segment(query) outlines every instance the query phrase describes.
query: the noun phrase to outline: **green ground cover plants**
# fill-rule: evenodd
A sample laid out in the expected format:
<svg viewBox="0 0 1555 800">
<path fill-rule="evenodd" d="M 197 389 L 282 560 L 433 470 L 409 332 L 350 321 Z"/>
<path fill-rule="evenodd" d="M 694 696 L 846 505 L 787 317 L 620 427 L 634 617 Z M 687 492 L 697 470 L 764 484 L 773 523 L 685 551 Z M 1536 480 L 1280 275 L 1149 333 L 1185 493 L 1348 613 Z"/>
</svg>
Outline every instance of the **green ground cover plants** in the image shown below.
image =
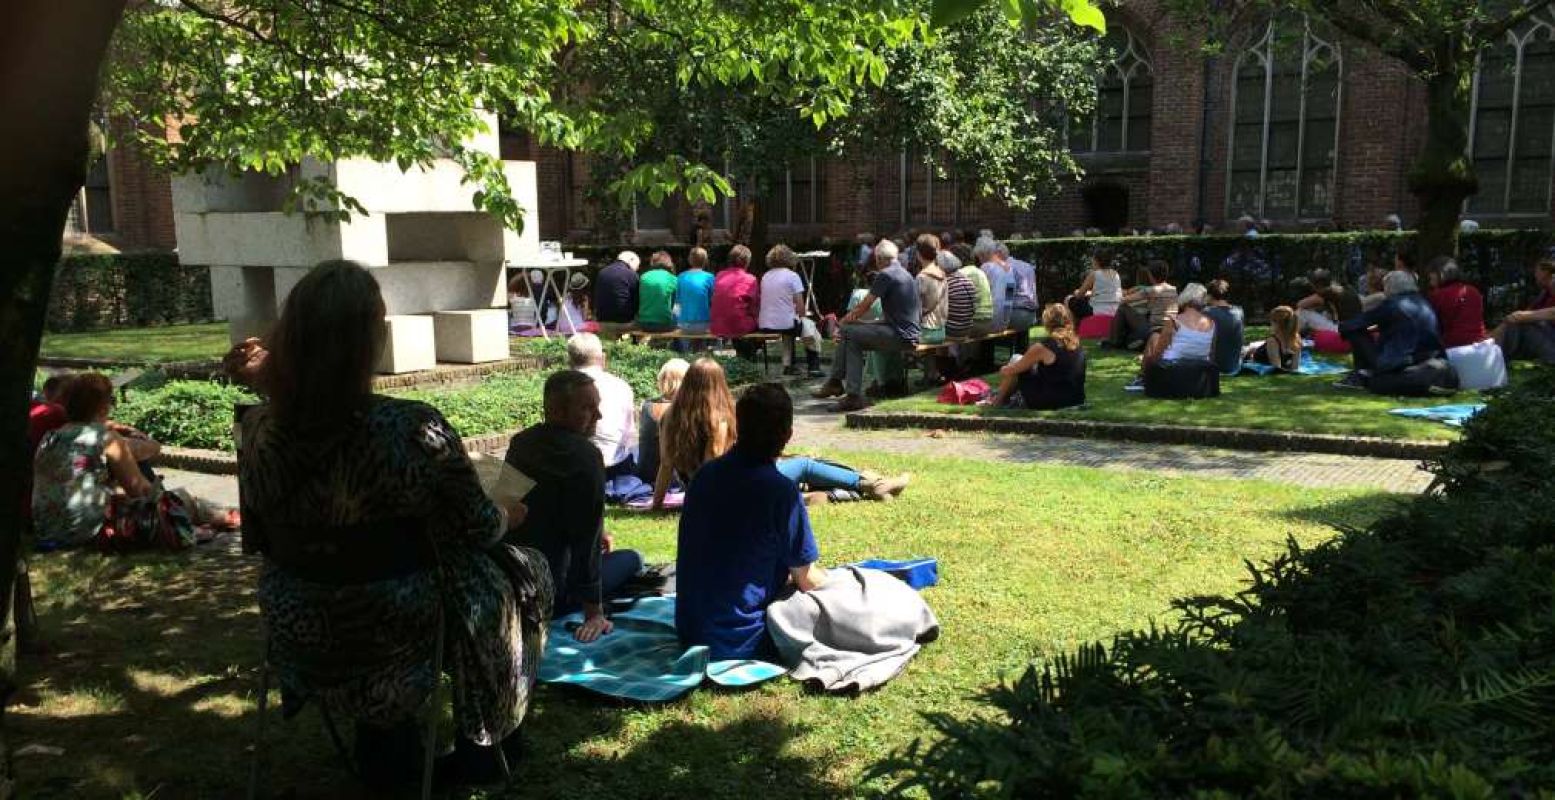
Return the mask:
<svg viewBox="0 0 1555 800">
<path fill-rule="evenodd" d="M 1443 492 L 1420 497 L 1371 524 L 1347 527 L 1341 535 L 1312 545 L 1293 540 L 1276 560 L 1250 569 L 1249 585 L 1237 592 L 1190 592 L 1173 604 L 1180 616 L 1153 627 L 1050 654 L 1038 666 L 984 694 L 980 713 L 932 714 L 935 736 L 899 752 L 873 774 L 899 776 L 898 790 L 924 790 L 933 797 L 1555 797 L 1555 559 L 1555 371 L 1545 368 L 1466 425 L 1465 435 L 1433 467 Z"/>
<path fill-rule="evenodd" d="M 863 777 L 875 763 L 918 737 L 934 735 L 924 712 L 964 718 L 980 713 L 977 691 L 1018 674 L 1034 658 L 1047 658 L 1118 631 L 1172 619 L 1171 597 L 1235 591 L 1245 578 L 1243 559 L 1260 561 L 1283 553 L 1288 537 L 1311 547 L 1333 536 L 1333 526 L 1363 527 L 1395 506 L 1394 496 L 1350 490 L 1315 490 L 1271 483 L 1162 477 L 1150 474 L 977 460 L 827 451 L 821 454 L 884 472 L 912 471 L 913 485 L 896 503 L 856 503 L 819 508 L 813 515 L 825 565 L 873 557 L 931 555 L 940 559 L 942 583 L 925 595 L 945 628 L 896 681 L 858 698 L 815 695 L 783 679 L 745 692 L 700 690 L 682 702 L 653 707 L 624 706 L 543 686 L 526 729 L 527 748 L 512 788 L 487 797 L 745 798 L 762 797 L 826 798 L 882 795 L 891 781 Z M 50 656 L 21 664 L 22 688 L 11 710 L 14 741 L 67 748 L 64 756 L 18 758 L 19 796 L 42 798 L 149 796 L 168 799 L 240 796 L 246 781 L 261 631 L 254 596 L 258 562 L 228 554 L 114 558 L 76 552 L 37 557 L 33 569 Z M 271 720 L 272 795 L 306 798 L 348 797 L 353 786 L 338 766 L 315 710 L 292 721 Z M 652 562 L 675 557 L 676 517 L 612 511 L 606 523 L 620 546 L 638 548 Z"/>
</svg>

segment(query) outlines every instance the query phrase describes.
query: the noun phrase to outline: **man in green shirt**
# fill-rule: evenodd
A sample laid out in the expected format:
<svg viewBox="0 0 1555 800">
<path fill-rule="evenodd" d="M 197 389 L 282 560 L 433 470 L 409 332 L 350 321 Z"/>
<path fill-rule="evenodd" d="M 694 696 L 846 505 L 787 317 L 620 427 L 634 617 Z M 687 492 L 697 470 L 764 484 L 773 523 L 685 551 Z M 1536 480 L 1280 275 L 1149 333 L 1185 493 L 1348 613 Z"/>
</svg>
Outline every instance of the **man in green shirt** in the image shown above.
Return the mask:
<svg viewBox="0 0 1555 800">
<path fill-rule="evenodd" d="M 638 299 L 637 325 L 640 330 L 648 332 L 666 332 L 675 330 L 676 324 L 673 310 L 676 297 L 677 284 L 672 257 L 666 252 L 661 250 L 652 255 L 648 269 L 641 275 Z"/>
</svg>

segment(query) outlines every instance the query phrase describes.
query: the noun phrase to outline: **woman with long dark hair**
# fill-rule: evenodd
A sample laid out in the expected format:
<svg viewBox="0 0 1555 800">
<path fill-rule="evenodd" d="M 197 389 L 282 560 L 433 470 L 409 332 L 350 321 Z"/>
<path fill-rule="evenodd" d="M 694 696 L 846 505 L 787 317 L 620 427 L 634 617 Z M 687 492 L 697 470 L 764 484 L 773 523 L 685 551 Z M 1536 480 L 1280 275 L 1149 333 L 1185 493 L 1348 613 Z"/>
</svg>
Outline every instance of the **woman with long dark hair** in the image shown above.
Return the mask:
<svg viewBox="0 0 1555 800">
<path fill-rule="evenodd" d="M 521 502 L 499 507 L 483 492 L 459 436 L 436 410 L 425 404 L 373 395 L 370 385 L 385 333 L 385 308 L 377 283 L 368 271 L 350 261 L 320 263 L 296 285 L 271 336 L 261 378 L 271 401 L 244 414 L 240 466 L 244 549 L 266 557 L 257 595 L 268 632 L 269 652 L 288 710 L 312 699 L 325 704 L 334 716 L 356 719 L 356 758 L 365 779 L 378 788 L 415 779 L 421 762 L 418 720 L 440 680 L 434 669 L 438 627 L 444 628 L 444 670 L 451 678 L 458 759 L 488 775 L 500 763 L 492 749 L 515 733 L 527 709 L 551 606 L 552 587 L 546 562 L 537 552 L 501 545 L 503 536 L 526 512 Z"/>
</svg>

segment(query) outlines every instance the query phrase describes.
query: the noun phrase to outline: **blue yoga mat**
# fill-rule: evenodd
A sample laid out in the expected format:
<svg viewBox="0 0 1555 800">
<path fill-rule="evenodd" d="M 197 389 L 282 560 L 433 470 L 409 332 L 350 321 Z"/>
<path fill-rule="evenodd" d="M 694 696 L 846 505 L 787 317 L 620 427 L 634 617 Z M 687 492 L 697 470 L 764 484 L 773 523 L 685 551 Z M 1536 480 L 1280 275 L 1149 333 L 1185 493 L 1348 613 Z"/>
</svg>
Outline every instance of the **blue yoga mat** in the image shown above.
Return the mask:
<svg viewBox="0 0 1555 800">
<path fill-rule="evenodd" d="M 1435 421 L 1454 427 L 1461 427 L 1471 418 L 1485 408 L 1485 404 L 1458 404 L 1421 408 L 1403 408 L 1389 410 L 1390 414 L 1411 418 Z"/>
<path fill-rule="evenodd" d="M 1342 374 L 1348 372 L 1348 368 L 1336 363 L 1319 360 L 1312 356 L 1310 350 L 1303 349 L 1296 374 L 1315 376 L 1320 376 Z M 1269 365 L 1249 361 L 1242 363 L 1241 372 L 1264 376 L 1278 372 L 1277 368 Z"/>
</svg>

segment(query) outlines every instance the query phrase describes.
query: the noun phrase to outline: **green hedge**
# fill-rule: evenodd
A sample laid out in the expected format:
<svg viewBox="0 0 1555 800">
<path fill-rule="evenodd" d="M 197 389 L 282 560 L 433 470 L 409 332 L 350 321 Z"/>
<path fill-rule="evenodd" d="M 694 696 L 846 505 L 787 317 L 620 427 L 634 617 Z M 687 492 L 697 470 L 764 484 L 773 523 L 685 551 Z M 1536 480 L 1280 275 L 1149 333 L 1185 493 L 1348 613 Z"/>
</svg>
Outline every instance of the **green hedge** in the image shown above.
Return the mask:
<svg viewBox="0 0 1555 800">
<path fill-rule="evenodd" d="M 1090 264 L 1090 255 L 1101 248 L 1114 252 L 1126 283 L 1132 281 L 1135 268 L 1160 257 L 1171 265 L 1173 282 L 1177 285 L 1223 277 L 1232 282 L 1234 297 L 1260 320 L 1268 308 L 1294 300 L 1289 282 L 1320 266 L 1354 284 L 1369 264 L 1391 266 L 1394 252 L 1414 239 L 1414 233 L 1369 231 L 1325 234 L 1268 234 L 1252 240 L 1237 235 L 1063 238 L 1007 241 L 1012 253 L 1038 267 L 1039 297 L 1044 303 L 1064 297 L 1078 286 Z M 1491 315 L 1496 318 L 1526 302 L 1535 292 L 1528 268 L 1555 245 L 1555 236 L 1544 230 L 1483 230 L 1462 237 L 1459 260 L 1471 279 L 1485 288 Z M 856 256 L 856 244 L 827 245 L 833 256 L 816 277 L 823 310 L 834 311 L 842 306 L 855 281 L 852 269 Z M 588 259 L 595 270 L 608 264 L 624 246 L 580 246 L 571 248 L 578 257 Z M 653 250 L 665 249 L 683 266 L 689 246 L 679 245 L 666 247 L 632 246 L 645 260 Z M 1246 246 L 1262 265 L 1248 268 L 1227 261 Z M 727 245 L 709 250 L 715 265 L 726 263 Z"/>
<path fill-rule="evenodd" d="M 1365 531 L 1350 531 L 1307 551 L 1292 543 L 1287 554 L 1251 571 L 1249 586 L 1237 595 L 1180 599 L 1177 622 L 1079 648 L 982 695 L 995 714 L 932 715 L 937 741 L 901 751 L 874 772 L 898 777 L 897 790 L 937 797 L 1207 797 L 1349 798 L 1376 797 L 1555 797 L 1555 515 L 1555 370 L 1546 368 L 1498 399 L 1465 427 L 1465 437 L 1432 466 L 1445 492 L 1418 497 Z M 1366 495 L 1350 502 L 1381 503 L 1383 498 Z"/>
<path fill-rule="evenodd" d="M 155 252 L 125 254 L 68 256 L 62 259 L 57 268 L 46 324 L 50 332 L 66 332 L 129 326 L 139 327 L 177 323 L 208 321 L 212 318 L 210 278 L 208 268 L 182 265 L 175 254 Z"/>
<path fill-rule="evenodd" d="M 159 442 L 172 446 L 232 452 L 235 448 L 232 436 L 233 411 L 235 403 L 252 403 L 256 398 L 239 387 L 213 381 L 155 381 L 148 384 L 153 387 L 138 391 L 130 389 L 126 400 L 115 409 L 115 420 L 137 427 Z"/>
</svg>

